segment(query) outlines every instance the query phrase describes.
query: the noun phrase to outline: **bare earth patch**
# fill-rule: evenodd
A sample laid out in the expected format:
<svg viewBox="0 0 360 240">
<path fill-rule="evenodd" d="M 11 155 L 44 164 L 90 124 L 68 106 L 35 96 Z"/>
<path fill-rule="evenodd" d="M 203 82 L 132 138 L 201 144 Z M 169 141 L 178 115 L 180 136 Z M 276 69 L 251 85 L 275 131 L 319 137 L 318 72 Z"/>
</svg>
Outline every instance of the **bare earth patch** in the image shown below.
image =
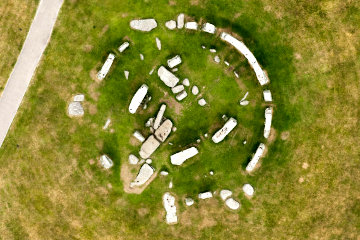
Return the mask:
<svg viewBox="0 0 360 240">
<path fill-rule="evenodd" d="M 287 140 L 290 136 L 290 135 L 289 131 L 284 131 L 286 132 L 282 132 L 281 135 L 281 139 L 283 140 Z"/>
</svg>

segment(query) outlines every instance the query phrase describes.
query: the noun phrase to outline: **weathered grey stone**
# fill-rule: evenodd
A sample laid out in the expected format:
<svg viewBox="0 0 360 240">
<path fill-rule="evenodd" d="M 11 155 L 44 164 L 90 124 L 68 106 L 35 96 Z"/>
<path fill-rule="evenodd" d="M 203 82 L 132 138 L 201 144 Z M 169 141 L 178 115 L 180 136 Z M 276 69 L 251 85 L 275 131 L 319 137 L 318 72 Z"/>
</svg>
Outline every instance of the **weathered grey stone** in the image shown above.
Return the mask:
<svg viewBox="0 0 360 240">
<path fill-rule="evenodd" d="M 175 198 L 169 193 L 168 192 L 163 195 L 163 205 L 165 209 L 166 213 L 166 223 L 169 224 L 175 224 L 179 221 L 178 220 L 176 213 Z"/>
<path fill-rule="evenodd" d="M 205 106 L 207 102 L 206 101 L 206 100 L 202 98 L 198 100 L 198 104 L 201 106 Z"/>
<path fill-rule="evenodd" d="M 232 195 L 232 191 L 225 189 L 224 189 L 220 191 L 220 195 L 221 199 L 225 201 L 226 199 Z"/>
<path fill-rule="evenodd" d="M 182 101 L 183 99 L 187 97 L 187 93 L 185 90 L 183 91 L 176 96 L 176 98 L 178 101 Z"/>
<path fill-rule="evenodd" d="M 164 142 L 167 138 L 171 132 L 172 126 L 173 128 L 173 122 L 172 124 L 171 120 L 167 119 L 168 120 L 165 120 L 155 132 L 155 136 L 159 141 Z"/>
<path fill-rule="evenodd" d="M 155 130 L 159 128 L 160 125 L 163 118 L 163 116 L 165 112 L 166 108 L 166 104 L 162 104 L 159 111 L 158 111 L 154 124 L 154 128 Z"/>
<path fill-rule="evenodd" d="M 185 204 L 188 206 L 190 206 L 194 204 L 194 200 L 192 198 L 188 197 L 186 198 L 185 199 Z"/>
<path fill-rule="evenodd" d="M 141 158 L 145 159 L 149 158 L 154 151 L 160 146 L 160 142 L 152 135 L 150 135 L 142 145 L 140 150 L 139 153 Z"/>
<path fill-rule="evenodd" d="M 199 196 L 198 194 L 199 199 L 206 199 L 214 197 L 213 196 L 213 194 L 209 191 L 207 192 L 200 193 Z"/>
<path fill-rule="evenodd" d="M 135 155 L 131 154 L 130 154 L 128 158 L 129 163 L 132 165 L 136 165 L 139 161 L 139 160 Z"/>
<path fill-rule="evenodd" d="M 162 171 L 161 170 L 160 175 L 165 176 L 167 176 L 169 173 L 166 171 Z"/>
<path fill-rule="evenodd" d="M 234 210 L 235 210 L 239 209 L 240 205 L 241 204 L 232 198 L 228 198 L 225 202 L 226 206 L 231 209 Z"/>
<path fill-rule="evenodd" d="M 109 126 L 111 122 L 111 119 L 108 118 L 106 121 L 105 125 L 103 126 L 103 130 L 106 130 Z"/>
<path fill-rule="evenodd" d="M 160 39 L 156 37 L 156 43 L 158 50 L 161 50 L 161 46 L 162 47 Z"/>
<path fill-rule="evenodd" d="M 182 83 L 183 85 L 189 87 L 190 85 L 189 79 L 187 78 L 185 78 Z"/>
<path fill-rule="evenodd" d="M 73 101 L 77 102 L 81 102 L 85 100 L 85 98 L 84 94 L 77 94 L 79 95 L 75 95 Z"/>
<path fill-rule="evenodd" d="M 172 88 L 172 87 L 176 86 L 176 85 L 179 81 L 179 79 L 172 73 L 163 66 L 160 66 L 158 70 L 158 75 L 159 77 L 167 86 Z"/>
<path fill-rule="evenodd" d="M 253 196 L 254 192 L 254 188 L 249 184 L 245 184 L 243 187 L 243 190 L 246 195 L 250 197 Z"/>
<path fill-rule="evenodd" d="M 155 19 L 140 19 L 138 20 L 132 20 L 130 23 L 130 27 L 133 29 L 141 31 L 148 32 L 152 30 L 157 27 L 157 23 Z"/>
<path fill-rule="evenodd" d="M 146 161 L 145 161 L 147 164 L 151 164 L 152 163 L 152 159 L 146 159 Z"/>
<path fill-rule="evenodd" d="M 199 93 L 199 89 L 195 84 L 192 88 L 192 93 L 193 95 L 197 95 Z"/>
<path fill-rule="evenodd" d="M 79 117 L 84 115 L 84 110 L 81 104 L 81 102 L 71 102 L 68 107 L 68 113 L 70 117 Z"/>
<path fill-rule="evenodd" d="M 113 161 L 106 155 L 102 155 L 100 158 L 100 164 L 106 169 L 108 169 L 112 167 L 113 165 Z"/>
<path fill-rule="evenodd" d="M 170 20 L 166 22 L 165 25 L 168 29 L 172 30 L 176 28 L 176 21 L 172 20 Z"/>
<path fill-rule="evenodd" d="M 184 19 L 185 15 L 182 13 L 180 13 L 177 18 L 177 27 L 178 29 L 182 29 L 184 26 Z"/>
<path fill-rule="evenodd" d="M 172 88 L 172 92 L 175 94 L 179 93 L 184 90 L 184 86 L 182 85 L 178 85 Z"/>
</svg>

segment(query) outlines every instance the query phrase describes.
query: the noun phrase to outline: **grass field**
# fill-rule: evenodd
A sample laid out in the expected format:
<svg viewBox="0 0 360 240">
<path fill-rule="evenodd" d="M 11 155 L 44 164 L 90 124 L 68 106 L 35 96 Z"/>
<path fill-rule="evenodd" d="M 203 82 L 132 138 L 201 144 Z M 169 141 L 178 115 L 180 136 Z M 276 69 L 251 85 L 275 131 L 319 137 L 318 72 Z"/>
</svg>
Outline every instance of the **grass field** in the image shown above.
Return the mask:
<svg viewBox="0 0 360 240">
<path fill-rule="evenodd" d="M 0 70 L 0 95 L 5 85 L 7 80 L 19 54 L 32 20 L 35 14 L 36 9 L 38 0 L 4 0 L 0 2 L 0 23 L 1 21 L 0 30 L 0 63 L 1 61 Z"/>
<path fill-rule="evenodd" d="M 187 1 L 120 1 L 65 1 L 51 40 L 41 64 L 10 132 L 0 152 L 0 235 L 2 239 L 256 239 L 358 239 L 360 235 L 360 187 L 359 148 L 356 143 L 359 138 L 359 80 L 360 4 L 355 1 Z M 241 120 L 238 133 L 232 143 L 229 138 L 217 150 L 209 141 L 201 142 L 202 154 L 184 167 L 171 169 L 174 185 L 172 192 L 178 196 L 180 224 L 173 226 L 165 225 L 161 198 L 170 179 L 156 178 L 141 195 L 125 194 L 120 179 L 120 165 L 127 160 L 128 152 L 137 150 L 139 146 L 132 146 L 128 137 L 134 129 L 142 127 L 146 119 L 158 110 L 157 102 L 164 99 L 164 89 L 155 75 L 147 75 L 152 67 L 164 62 L 168 57 L 177 52 L 184 56 L 184 64 L 180 68 L 178 75 L 207 88 L 204 93 L 211 106 L 200 111 L 189 103 L 195 102 L 192 95 L 176 115 L 176 106 L 165 114 L 175 121 L 182 123 L 170 140 L 176 145 L 163 147 L 153 156 L 155 168 L 170 168 L 167 157 L 169 152 L 177 151 L 176 146 L 189 144 L 185 139 L 197 140 L 225 112 L 228 116 L 235 115 Z M 181 12 L 198 20 L 204 19 L 238 34 L 252 51 L 269 75 L 275 106 L 273 124 L 275 134 L 260 168 L 251 176 L 243 174 L 244 165 L 261 139 L 264 106 L 261 102 L 261 90 L 245 60 L 232 49 L 204 34 L 181 31 L 172 32 L 165 30 L 163 23 Z M 179 198 L 209 189 L 213 190 L 229 187 L 242 204 L 240 212 L 229 212 L 217 198 L 186 208 Z M 126 113 L 129 97 L 144 80 L 151 86 L 153 98 L 147 113 L 137 118 Z M 125 37 L 131 39 L 131 49 L 117 59 L 109 76 L 100 85 L 91 78 L 92 71 L 100 66 L 110 51 L 114 51 Z M 216 45 L 220 56 L 231 60 L 241 72 L 241 84 L 237 84 L 230 72 L 212 62 L 209 53 L 201 49 L 201 45 Z M 81 119 L 70 119 L 65 115 L 72 94 L 86 93 L 85 116 Z M 149 34 L 136 33 L 128 28 L 129 20 L 139 17 L 154 17 L 161 25 Z M 114 169 L 107 172 L 94 165 L 89 164 L 89 160 L 97 158 L 102 153 L 110 154 L 115 163 Z M 250 182 L 256 189 L 255 197 L 250 200 L 244 198 L 240 188 L 244 182 Z M 249 89 L 251 105 L 243 109 L 235 104 Z M 113 120 L 114 133 L 105 132 L 100 129 L 109 115 Z M 160 53 L 155 47 L 155 35 L 162 39 L 163 49 Z M 217 169 L 213 178 L 202 178 L 210 169 Z M 122 72 L 130 69 L 130 80 L 125 80 Z M 139 61 L 138 53 L 146 55 L 144 62 Z M 242 146 L 241 141 L 245 138 L 249 139 L 248 145 Z M 220 155 L 212 154 L 219 149 Z"/>
</svg>

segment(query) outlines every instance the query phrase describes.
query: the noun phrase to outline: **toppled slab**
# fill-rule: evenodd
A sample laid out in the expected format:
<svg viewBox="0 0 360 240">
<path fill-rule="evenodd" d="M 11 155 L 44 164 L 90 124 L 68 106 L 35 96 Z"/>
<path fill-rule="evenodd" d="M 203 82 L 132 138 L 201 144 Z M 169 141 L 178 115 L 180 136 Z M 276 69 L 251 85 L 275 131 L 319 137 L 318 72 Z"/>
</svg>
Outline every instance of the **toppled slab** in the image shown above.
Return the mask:
<svg viewBox="0 0 360 240">
<path fill-rule="evenodd" d="M 132 188 L 138 186 L 140 186 L 146 183 L 151 177 L 154 173 L 155 169 L 148 164 L 146 163 L 144 164 L 143 164 L 137 176 L 134 181 L 130 183 L 130 187 Z"/>
<path fill-rule="evenodd" d="M 152 30 L 157 27 L 157 23 L 155 19 L 140 19 L 138 20 L 132 20 L 130 23 L 130 27 L 133 29 L 145 32 L 148 32 Z"/>
<path fill-rule="evenodd" d="M 168 29 L 172 30 L 176 28 L 176 21 L 172 20 L 170 20 L 166 22 L 165 25 Z"/>
<path fill-rule="evenodd" d="M 124 73 L 124 75 L 126 79 L 127 81 L 129 77 L 129 71 L 125 70 Z"/>
<path fill-rule="evenodd" d="M 213 135 L 212 139 L 214 143 L 218 143 L 222 141 L 235 127 L 237 124 L 237 120 L 231 117 L 220 130 L 219 130 Z"/>
<path fill-rule="evenodd" d="M 160 66 L 158 70 L 158 75 L 159 77 L 166 85 L 167 86 L 171 88 L 175 87 L 176 85 L 179 81 L 179 79 L 172 73 L 163 66 Z"/>
<path fill-rule="evenodd" d="M 209 191 L 207 192 L 205 192 L 198 194 L 198 198 L 201 199 L 206 199 L 214 197 L 213 196 L 213 194 Z"/>
<path fill-rule="evenodd" d="M 139 153 L 140 157 L 144 159 L 145 159 L 149 158 L 154 151 L 160 146 L 160 142 L 152 135 L 150 135 L 142 145 L 140 150 Z"/>
<path fill-rule="evenodd" d="M 129 42 L 125 42 L 123 43 L 119 46 L 118 51 L 121 53 L 126 50 L 129 46 L 130 45 Z"/>
<path fill-rule="evenodd" d="M 247 196 L 252 197 L 254 193 L 254 188 L 249 184 L 245 184 L 242 189 L 243 189 L 244 192 Z"/>
<path fill-rule="evenodd" d="M 166 109 L 166 104 L 162 104 L 158 113 L 157 114 L 155 121 L 153 126 L 155 130 L 159 128 L 160 125 L 164 114 Z"/>
<path fill-rule="evenodd" d="M 176 99 L 179 101 L 181 101 L 185 98 L 187 97 L 187 93 L 185 90 L 183 91 L 177 95 L 176 94 Z"/>
<path fill-rule="evenodd" d="M 263 97 L 265 102 L 272 102 L 272 98 L 271 91 L 269 90 L 264 90 L 263 93 Z"/>
<path fill-rule="evenodd" d="M 180 85 L 182 84 L 178 85 L 174 87 L 171 89 L 174 94 L 175 94 L 179 93 L 185 89 L 184 86 L 185 85 Z"/>
<path fill-rule="evenodd" d="M 203 23 L 202 31 L 212 34 L 214 34 L 216 30 L 216 28 L 213 24 L 209 23 L 205 23 L 204 25 Z"/>
<path fill-rule="evenodd" d="M 115 58 L 115 55 L 111 53 L 110 53 L 107 58 L 107 59 L 99 72 L 98 71 L 97 78 L 99 80 L 103 80 L 109 71 L 112 64 Z"/>
<path fill-rule="evenodd" d="M 162 47 L 160 39 L 156 37 L 155 41 L 156 39 L 156 45 L 159 51 L 160 50 L 161 50 Z"/>
<path fill-rule="evenodd" d="M 179 221 L 178 220 L 176 213 L 175 198 L 175 197 L 170 194 L 171 193 L 166 192 L 163 196 L 163 205 L 165 209 L 166 213 L 166 223 L 169 224 L 175 224 Z"/>
<path fill-rule="evenodd" d="M 228 198 L 225 202 L 226 206 L 229 208 L 233 210 L 236 210 L 240 208 L 240 203 L 235 200 L 232 198 Z"/>
<path fill-rule="evenodd" d="M 129 106 L 129 112 L 132 114 L 134 114 L 144 99 L 148 91 L 148 86 L 145 84 L 143 84 L 137 91 L 133 97 Z"/>
<path fill-rule="evenodd" d="M 100 158 L 100 164 L 106 169 L 108 169 L 112 167 L 113 165 L 113 161 L 106 155 L 102 155 Z"/>
<path fill-rule="evenodd" d="M 220 196 L 223 201 L 224 199 L 224 201 L 232 195 L 232 191 L 225 189 L 220 191 Z"/>
<path fill-rule="evenodd" d="M 269 80 L 266 74 L 261 68 L 259 64 L 254 56 L 251 51 L 247 48 L 245 44 L 234 37 L 228 33 L 222 32 L 220 36 L 222 40 L 226 41 L 234 47 L 241 53 L 246 57 L 250 65 L 251 65 L 255 72 L 260 85 L 264 85 L 268 83 L 270 81 Z"/>
<path fill-rule="evenodd" d="M 135 131 L 133 134 L 134 137 L 141 142 L 144 142 L 145 140 L 144 136 L 138 131 Z"/>
<path fill-rule="evenodd" d="M 198 149 L 196 147 L 192 147 L 174 154 L 170 156 L 171 163 L 174 165 L 181 165 L 188 159 L 198 154 Z"/>
<path fill-rule="evenodd" d="M 76 102 L 74 101 L 70 103 L 68 107 L 68 115 L 71 117 L 80 117 L 84 115 L 84 110 L 82 106 L 81 102 L 76 101 Z"/>
<path fill-rule="evenodd" d="M 198 25 L 197 22 L 186 22 L 185 24 L 185 28 L 191 30 L 197 30 L 198 29 Z"/>
<path fill-rule="evenodd" d="M 265 145 L 262 143 L 261 142 L 255 153 L 252 159 L 248 164 L 246 168 L 246 171 L 249 172 L 253 171 L 255 167 L 263 153 L 265 149 Z"/>
<path fill-rule="evenodd" d="M 173 68 L 178 65 L 182 62 L 181 57 L 178 55 L 177 55 L 172 58 L 167 60 L 167 65 L 168 63 L 169 68 Z"/>
<path fill-rule="evenodd" d="M 264 133 L 264 137 L 267 138 L 268 138 L 270 134 L 272 118 L 272 114 L 273 112 L 272 107 L 269 107 L 265 109 L 265 120 Z"/>
<path fill-rule="evenodd" d="M 182 29 L 184 26 L 184 21 L 185 15 L 182 13 L 180 13 L 177 18 L 177 27 L 178 29 Z"/>
<path fill-rule="evenodd" d="M 159 141 L 164 142 L 167 138 L 171 132 L 173 126 L 173 122 L 172 124 L 171 120 L 167 119 L 168 120 L 165 120 L 155 132 L 155 136 Z"/>
</svg>

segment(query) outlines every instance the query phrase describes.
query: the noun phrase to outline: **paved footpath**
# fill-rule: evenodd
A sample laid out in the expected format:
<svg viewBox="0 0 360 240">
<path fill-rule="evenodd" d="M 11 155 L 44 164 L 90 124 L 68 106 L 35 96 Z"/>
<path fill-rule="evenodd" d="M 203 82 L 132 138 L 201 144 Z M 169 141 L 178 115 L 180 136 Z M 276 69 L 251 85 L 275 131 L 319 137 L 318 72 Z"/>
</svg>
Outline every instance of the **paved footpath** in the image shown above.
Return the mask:
<svg viewBox="0 0 360 240">
<path fill-rule="evenodd" d="M 47 46 L 51 36 L 53 28 L 57 18 L 60 9 L 63 3 L 63 0 L 40 0 L 35 16 L 15 65 L 11 73 L 6 85 L 0 98 L 0 148 L 4 140 L 11 125 L 24 96 L 37 67 L 44 51 Z"/>
</svg>

